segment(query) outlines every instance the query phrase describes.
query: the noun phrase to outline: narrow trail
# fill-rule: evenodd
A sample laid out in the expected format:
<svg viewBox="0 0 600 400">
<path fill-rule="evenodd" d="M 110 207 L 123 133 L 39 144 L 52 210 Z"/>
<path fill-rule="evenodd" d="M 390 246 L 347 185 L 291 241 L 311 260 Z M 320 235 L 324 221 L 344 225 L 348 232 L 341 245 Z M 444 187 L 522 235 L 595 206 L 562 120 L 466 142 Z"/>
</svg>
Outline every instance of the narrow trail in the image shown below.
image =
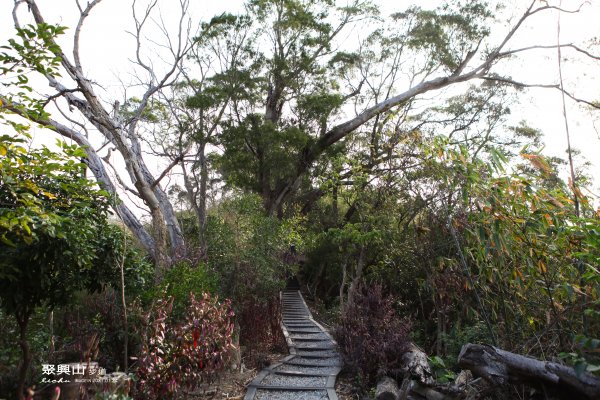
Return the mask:
<svg viewBox="0 0 600 400">
<path fill-rule="evenodd" d="M 341 358 L 336 349 L 336 342 L 323 326 L 314 320 L 302 296 L 298 290 L 286 290 L 281 293 L 282 305 L 282 327 L 290 354 L 279 362 L 263 369 L 249 385 L 244 400 L 338 400 L 334 387 L 337 375 L 341 369 Z"/>
</svg>

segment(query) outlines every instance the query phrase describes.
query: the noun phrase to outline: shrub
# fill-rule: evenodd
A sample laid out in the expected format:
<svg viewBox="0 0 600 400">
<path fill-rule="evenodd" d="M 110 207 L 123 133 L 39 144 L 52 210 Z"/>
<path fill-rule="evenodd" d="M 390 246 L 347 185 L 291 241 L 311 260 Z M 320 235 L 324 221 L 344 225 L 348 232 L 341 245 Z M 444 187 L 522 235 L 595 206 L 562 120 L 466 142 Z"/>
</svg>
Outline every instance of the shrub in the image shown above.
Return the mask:
<svg viewBox="0 0 600 400">
<path fill-rule="evenodd" d="M 33 356 L 28 343 L 28 331 L 30 319 L 39 307 L 50 309 L 70 303 L 75 293 L 82 290 L 100 290 L 103 280 L 116 270 L 114 262 L 119 254 L 113 244 L 119 232 L 108 225 L 110 199 L 105 192 L 95 189 L 95 183 L 85 178 L 86 163 L 78 162 L 86 156 L 83 149 L 60 142 L 61 152 L 55 153 L 46 148 L 38 149 L 29 148 L 27 141 L 5 136 L 0 137 L 3 152 L 0 156 L 0 268 L 0 306 L 6 314 L 14 317 L 18 325 L 18 336 L 22 357 L 18 373 L 17 398 L 25 399 L 25 384 Z"/>
<path fill-rule="evenodd" d="M 265 216 L 260 197 L 248 195 L 238 197 L 224 200 L 210 214 L 207 223 L 207 264 L 218 279 L 219 292 L 224 296 L 231 299 L 234 304 L 240 331 L 240 343 L 250 351 L 261 350 L 280 341 L 276 306 L 279 290 L 285 286 L 285 279 L 293 267 L 283 262 L 283 257 L 295 235 L 292 227 L 273 217 Z"/>
<path fill-rule="evenodd" d="M 193 294 L 189 295 L 190 302 L 183 322 L 173 321 L 170 317 L 174 301 L 173 297 L 157 300 L 149 312 L 145 316 L 147 327 L 142 339 L 142 351 L 137 370 L 137 390 L 140 397 L 151 399 L 159 399 L 175 398 L 181 388 L 192 388 L 204 381 L 213 377 L 215 373 L 225 366 L 226 356 L 232 348 L 233 318 L 230 301 L 219 303 L 217 298 L 205 293 L 199 301 Z"/>
<path fill-rule="evenodd" d="M 345 362 L 361 379 L 361 383 L 364 387 L 374 384 L 380 371 L 392 376 L 399 376 L 401 367 L 401 356 L 407 349 L 411 324 L 406 318 L 400 318 L 394 308 L 395 299 L 391 296 L 383 296 L 381 285 L 375 285 L 368 287 L 362 287 L 357 290 L 351 303 L 347 304 L 340 321 L 334 332 Z"/>
<path fill-rule="evenodd" d="M 236 305 L 252 298 L 269 298 L 275 296 L 284 285 L 288 266 L 283 263 L 282 257 L 289 247 L 285 227 L 277 218 L 265 216 L 259 196 L 244 196 L 223 201 L 209 216 L 207 223 L 207 248 L 208 264 L 219 278 L 220 292 L 233 301 Z"/>
<path fill-rule="evenodd" d="M 173 313 L 175 317 L 183 316 L 188 305 L 190 292 L 197 296 L 202 296 L 203 293 L 214 293 L 217 287 L 216 278 L 207 268 L 205 264 L 192 265 L 189 261 L 181 261 L 166 271 L 165 271 L 160 284 L 151 288 L 144 293 L 143 298 L 147 304 L 153 300 L 161 297 L 165 294 L 174 298 Z"/>
<path fill-rule="evenodd" d="M 238 323 L 241 328 L 240 337 L 240 342 L 247 350 L 246 359 L 248 364 L 261 369 L 260 355 L 270 347 L 274 349 L 286 351 L 285 340 L 281 327 L 281 306 L 278 296 L 267 301 L 254 301 L 250 300 L 238 305 L 239 310 L 237 313 Z"/>
</svg>

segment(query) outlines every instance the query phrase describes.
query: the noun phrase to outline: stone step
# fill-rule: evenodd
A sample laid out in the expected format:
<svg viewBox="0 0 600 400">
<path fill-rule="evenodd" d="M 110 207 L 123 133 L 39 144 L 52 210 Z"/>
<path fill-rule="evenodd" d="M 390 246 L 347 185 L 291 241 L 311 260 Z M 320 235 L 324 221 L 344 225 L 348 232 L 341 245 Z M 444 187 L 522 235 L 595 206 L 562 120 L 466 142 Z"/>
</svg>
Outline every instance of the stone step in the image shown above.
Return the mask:
<svg viewBox="0 0 600 400">
<path fill-rule="evenodd" d="M 289 365 L 300 366 L 317 367 L 330 366 L 337 367 L 341 367 L 342 363 L 340 358 L 334 358 L 330 357 L 326 358 L 312 358 L 300 357 L 296 357 L 289 361 L 285 361 L 284 364 Z"/>
<path fill-rule="evenodd" d="M 316 323 L 298 291 L 291 290 L 281 292 L 282 306 L 282 324 L 291 355 L 283 359 L 279 364 L 263 369 L 249 385 L 244 400 L 338 400 L 334 388 L 336 378 L 341 369 L 342 361 L 336 349 L 334 340 L 327 334 L 323 327 Z"/>
<path fill-rule="evenodd" d="M 304 389 L 300 388 L 296 390 L 291 390 L 266 388 L 255 389 L 256 393 L 254 399 L 259 400 L 283 400 L 281 399 L 290 400 L 328 400 L 337 399 L 334 389 L 323 389 L 319 390 L 315 389 Z"/>
<path fill-rule="evenodd" d="M 299 343 L 296 341 L 292 341 L 294 342 L 294 346 L 297 350 L 308 351 L 329 350 L 333 350 L 336 348 L 332 341 L 329 341 L 321 343 L 317 342 L 309 343 Z"/>
<path fill-rule="evenodd" d="M 316 376 L 305 376 L 291 375 L 275 374 L 271 373 L 260 381 L 260 386 L 265 387 L 265 386 L 272 387 L 287 387 L 320 388 L 327 387 L 328 379 L 330 377 Z"/>
<path fill-rule="evenodd" d="M 296 342 L 318 342 L 327 340 L 331 341 L 331 339 L 325 335 L 312 337 L 300 336 L 296 334 L 297 335 L 290 335 L 290 339 Z M 316 335 L 321 335 L 319 334 L 313 334 Z"/>
<path fill-rule="evenodd" d="M 336 375 L 340 372 L 340 367 L 334 366 L 316 366 L 318 367 L 303 365 L 283 364 L 283 363 L 272 368 L 275 373 L 284 373 L 289 374 L 294 373 L 314 375 L 320 376 L 327 375 Z"/>
</svg>

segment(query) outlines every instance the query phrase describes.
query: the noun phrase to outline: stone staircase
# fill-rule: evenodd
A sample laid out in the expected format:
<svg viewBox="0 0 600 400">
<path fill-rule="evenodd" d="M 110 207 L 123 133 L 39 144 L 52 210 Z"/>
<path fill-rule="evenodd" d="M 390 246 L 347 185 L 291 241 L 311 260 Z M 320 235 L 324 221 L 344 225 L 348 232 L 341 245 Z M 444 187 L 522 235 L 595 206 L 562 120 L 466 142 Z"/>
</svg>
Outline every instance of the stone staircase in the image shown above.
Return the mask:
<svg viewBox="0 0 600 400">
<path fill-rule="evenodd" d="M 342 363 L 341 358 L 336 349 L 336 342 L 323 326 L 314 320 L 302 296 L 298 290 L 286 290 L 281 293 L 282 309 L 282 328 L 289 349 L 290 355 L 261 371 L 248 387 L 244 400 L 338 400 L 334 387 L 337 375 L 341 369 Z"/>
</svg>

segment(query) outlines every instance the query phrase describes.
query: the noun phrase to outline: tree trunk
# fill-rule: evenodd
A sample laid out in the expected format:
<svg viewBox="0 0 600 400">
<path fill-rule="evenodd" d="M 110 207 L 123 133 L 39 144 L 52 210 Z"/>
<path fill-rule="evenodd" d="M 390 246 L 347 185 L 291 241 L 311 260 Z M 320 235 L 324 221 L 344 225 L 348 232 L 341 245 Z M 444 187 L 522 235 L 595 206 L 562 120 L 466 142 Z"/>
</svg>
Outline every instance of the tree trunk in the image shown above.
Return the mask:
<svg viewBox="0 0 600 400">
<path fill-rule="evenodd" d="M 362 280 L 363 274 L 364 264 L 365 246 L 361 245 L 359 256 L 355 273 L 349 288 L 348 291 L 348 297 L 347 304 L 352 304 L 355 293 L 359 285 Z"/>
<path fill-rule="evenodd" d="M 52 309 L 48 312 L 49 334 L 49 344 L 48 357 L 50 358 L 53 354 L 55 352 L 55 348 L 54 327 L 54 314 Z"/>
<path fill-rule="evenodd" d="M 208 169 L 206 157 L 205 152 L 205 143 L 202 143 L 200 147 L 199 153 L 200 161 L 200 180 L 198 212 L 198 218 L 200 233 L 200 237 L 201 247 L 204 247 L 204 235 L 206 227 L 206 217 L 207 197 L 208 175 Z"/>
<path fill-rule="evenodd" d="M 123 250 L 122 257 L 120 261 L 121 295 L 121 299 L 123 310 L 123 319 L 124 341 L 123 367 L 123 371 L 127 374 L 128 368 L 128 319 L 126 298 L 125 277 L 125 272 L 124 272 L 126 256 L 127 244 L 127 240 L 125 237 L 123 244 Z"/>
<path fill-rule="evenodd" d="M 27 339 L 27 329 L 29 321 L 30 313 L 26 312 L 21 315 L 16 314 L 15 317 L 19 326 L 19 343 L 22 354 L 22 361 L 18 370 L 18 382 L 17 380 L 18 400 L 25 400 L 25 384 L 31 360 L 30 348 Z"/>
<path fill-rule="evenodd" d="M 92 81 L 86 77 L 78 61 L 78 43 L 75 43 L 74 55 L 75 63 L 71 62 L 64 53 L 60 53 L 62 65 L 77 86 L 77 91 L 81 96 L 77 95 L 51 75 L 45 76 L 51 86 L 66 100 L 70 107 L 78 109 L 84 118 L 99 131 L 104 138 L 114 145 L 124 159 L 128 173 L 138 195 L 150 210 L 153 220 L 153 226 L 164 225 L 169 235 L 171 248 L 170 255 L 162 254 L 138 220 L 127 208 L 117 204 L 115 207 L 119 215 L 128 227 L 133 226 L 133 232 L 154 257 L 160 261 L 162 257 L 176 256 L 185 249 L 183 236 L 172 206 L 166 194 L 155 181 L 144 160 L 139 139 L 136 132 L 137 125 L 152 96 L 165 85 L 174 72 L 184 54 L 179 54 L 172 69 L 158 83 L 149 85 L 132 117 L 126 122 L 119 117 L 117 106 L 114 113 L 109 112 L 95 92 Z M 113 194 L 117 193 L 109 177 L 105 173 L 101 159 L 91 146 L 84 150 L 92 160 L 93 171 L 101 186 L 108 186 Z M 82 134 L 56 121 L 46 120 L 40 122 L 46 126 L 53 126 L 59 134 L 68 137 L 79 137 L 78 144 L 87 140 Z M 29 0 L 27 4 L 37 24 L 46 23 L 35 1 Z"/>
<path fill-rule="evenodd" d="M 339 291 L 340 311 L 342 315 L 345 311 L 345 303 L 344 298 L 345 298 L 344 294 L 345 288 L 347 281 L 347 272 L 348 260 L 348 256 L 346 256 L 343 263 L 342 264 L 342 280 Z"/>
<path fill-rule="evenodd" d="M 517 384 L 523 383 L 547 388 L 562 397 L 572 399 L 600 399 L 600 378 L 583 372 L 579 377 L 573 368 L 560 364 L 536 359 L 512 353 L 487 345 L 466 344 L 462 348 L 458 360 L 459 366 L 471 370 L 474 374 L 482 377 L 494 385 Z"/>
<path fill-rule="evenodd" d="M 332 218 L 335 224 L 336 223 L 337 223 L 339 215 L 338 214 L 338 194 L 339 188 L 338 184 L 335 184 L 333 188 L 332 195 Z"/>
<path fill-rule="evenodd" d="M 154 259 L 156 264 L 156 269 L 162 276 L 162 270 L 169 265 L 169 259 L 167 235 L 167 228 L 161 212 L 159 208 L 153 208 L 151 211 L 152 225 L 155 244 L 155 255 Z"/>
</svg>

